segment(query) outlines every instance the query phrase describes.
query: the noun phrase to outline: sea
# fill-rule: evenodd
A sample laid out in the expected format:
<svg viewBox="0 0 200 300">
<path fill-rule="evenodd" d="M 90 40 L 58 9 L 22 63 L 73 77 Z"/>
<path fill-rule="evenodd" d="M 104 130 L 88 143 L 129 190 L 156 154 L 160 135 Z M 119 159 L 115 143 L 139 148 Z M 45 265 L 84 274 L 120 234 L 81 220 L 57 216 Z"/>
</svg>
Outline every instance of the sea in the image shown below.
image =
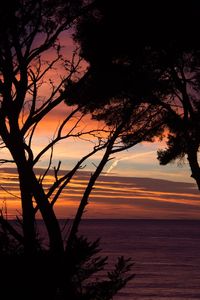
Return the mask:
<svg viewBox="0 0 200 300">
<path fill-rule="evenodd" d="M 80 228 L 80 234 L 86 235 L 90 240 L 94 240 L 99 237 L 101 238 L 100 242 L 101 254 L 109 257 L 108 272 L 116 262 L 118 256 L 131 257 L 134 263 L 131 272 L 136 276 L 113 298 L 115 300 L 187 300 L 200 299 L 200 220 L 139 220 L 82 220 Z"/>
<path fill-rule="evenodd" d="M 113 300 L 200 300 L 200 220 L 154 220 L 150 219 L 146 220 L 138 219 L 103 219 L 99 220 L 95 219 L 82 219 L 78 234 L 86 236 L 91 242 L 100 237 L 101 256 L 108 256 L 108 263 L 105 268 L 105 273 L 112 270 L 116 262 L 118 257 L 123 256 L 126 258 L 131 258 L 134 264 L 130 272 L 136 276 L 122 289 L 114 296 Z M 60 226 L 66 229 L 62 231 L 68 233 L 72 221 L 68 221 L 60 220 Z M 97 281 L 99 276 L 105 276 L 97 273 Z"/>
</svg>

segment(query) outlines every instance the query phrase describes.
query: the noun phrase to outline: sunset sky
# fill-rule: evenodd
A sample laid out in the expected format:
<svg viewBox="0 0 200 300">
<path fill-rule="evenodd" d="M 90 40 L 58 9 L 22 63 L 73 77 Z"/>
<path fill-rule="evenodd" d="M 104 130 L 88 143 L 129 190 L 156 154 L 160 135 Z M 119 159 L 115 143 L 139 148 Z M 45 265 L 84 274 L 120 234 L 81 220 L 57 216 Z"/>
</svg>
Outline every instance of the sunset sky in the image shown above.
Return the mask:
<svg viewBox="0 0 200 300">
<path fill-rule="evenodd" d="M 199 193 L 193 183 L 179 182 L 160 179 L 154 179 L 146 176 L 142 177 L 133 177 L 115 176 L 110 174 L 108 175 L 102 175 L 97 182 L 90 198 L 90 202 L 84 216 L 86 218 L 128 218 L 183 219 L 199 219 L 200 213 L 200 201 Z M 60 198 L 57 202 L 55 208 L 57 215 L 61 218 L 73 218 L 73 217 L 91 173 L 84 170 L 77 174 L 64 191 Z M 1 168 L 0 177 L 2 189 L 0 191 L 2 202 L 2 207 L 6 204 L 8 211 L 8 217 L 13 218 L 20 210 L 20 204 L 18 182 L 16 173 L 12 168 L 6 169 Z M 53 180 L 51 173 L 45 183 L 47 187 Z M 10 194 L 5 193 L 4 189 L 9 190 Z M 142 175 L 142 170 L 140 174 Z"/>
<path fill-rule="evenodd" d="M 160 166 L 156 158 L 158 149 L 165 147 L 165 141 L 160 142 L 158 141 L 153 143 L 143 143 L 138 145 L 133 148 L 115 155 L 111 161 L 107 164 L 102 175 L 96 184 L 95 188 L 90 197 L 90 203 L 84 216 L 87 218 L 156 218 L 177 219 L 175 218 L 200 219 L 200 196 L 194 182 L 190 177 L 190 171 L 186 160 L 177 166 L 177 163 L 166 166 Z M 71 182 L 69 187 L 67 187 L 55 207 L 56 212 L 60 218 L 73 218 L 75 212 L 80 200 L 90 174 L 98 163 L 102 155 L 102 151 L 87 161 L 83 172 L 79 173 Z M 0 189 L 1 198 L 0 206 L 8 208 L 8 217 L 11 218 L 20 213 L 20 202 L 17 175 L 13 168 L 13 164 L 0 166 L 0 180 L 1 184 Z M 87 140 L 71 138 L 65 141 L 59 142 L 55 149 L 52 167 L 57 165 L 59 160 L 62 160 L 61 170 L 70 170 L 79 159 L 94 147 L 93 141 L 90 142 Z M 67 108 L 65 104 L 61 104 L 44 120 L 36 131 L 33 148 L 36 155 L 41 147 L 50 142 L 63 118 L 70 112 L 72 108 Z M 85 130 L 93 128 L 97 128 L 103 124 L 94 123 L 88 114 L 82 121 L 80 125 Z M 57 66 L 57 69 L 50 70 L 49 78 L 56 81 L 63 72 L 62 66 Z M 73 41 L 64 35 L 66 53 L 71 53 L 74 46 Z M 39 162 L 37 168 L 44 168 L 48 165 L 49 159 L 49 152 Z M 49 93 L 49 87 L 48 82 L 42 85 L 41 94 L 41 98 Z M 1 148 L 1 158 L 10 158 L 5 148 Z M 46 52 L 45 59 L 51 60 L 53 56 L 51 52 Z M 52 176 L 48 176 L 49 184 L 53 180 Z"/>
<path fill-rule="evenodd" d="M 156 153 L 157 149 L 164 146 L 164 142 L 143 143 L 127 151 L 121 153 L 114 157 L 106 166 L 102 175 L 97 182 L 90 198 L 90 203 L 84 216 L 86 218 L 133 218 L 196 219 L 200 219 L 200 198 L 199 193 L 193 181 L 190 177 L 190 172 L 187 163 L 179 166 L 175 163 L 168 166 L 160 166 L 156 158 Z M 57 203 L 55 207 L 57 215 L 61 218 L 73 218 L 90 175 L 102 154 L 100 153 L 95 157 L 87 161 L 84 170 L 77 174 L 70 184 L 64 191 Z M 20 204 L 18 182 L 16 173 L 11 165 L 7 169 L 3 164 L 0 169 L 1 192 L 1 204 L 2 208 L 6 204 L 8 211 L 8 217 L 12 218 L 20 212 Z M 62 174 L 67 170 L 71 169 L 76 162 L 93 147 L 93 143 L 76 139 L 72 139 L 68 141 L 60 142 L 55 151 L 55 155 L 52 166 L 56 166 L 60 159 L 62 162 Z M 59 116 L 63 116 L 63 110 L 58 110 L 51 118 L 44 123 L 41 129 L 37 134 L 34 145 L 35 153 L 43 145 L 49 141 L 59 121 Z M 49 153 L 39 162 L 38 167 L 43 168 L 48 165 L 49 157 Z M 47 178 L 47 185 L 53 181 L 52 173 Z M 90 127 L 89 119 L 85 121 Z M 5 193 L 6 188 L 11 194 Z M 5 152 L 4 156 L 6 156 L 6 150 L 0 150 Z"/>
</svg>

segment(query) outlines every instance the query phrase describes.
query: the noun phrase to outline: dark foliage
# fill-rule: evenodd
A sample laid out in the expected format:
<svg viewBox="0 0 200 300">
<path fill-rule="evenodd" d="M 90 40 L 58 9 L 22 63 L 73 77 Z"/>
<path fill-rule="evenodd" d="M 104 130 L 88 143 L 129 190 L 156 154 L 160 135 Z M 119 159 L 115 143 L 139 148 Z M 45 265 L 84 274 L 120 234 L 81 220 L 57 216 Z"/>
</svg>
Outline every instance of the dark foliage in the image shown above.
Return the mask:
<svg viewBox="0 0 200 300">
<path fill-rule="evenodd" d="M 199 22 L 200 8 L 196 1 L 192 1 L 189 6 L 179 1 L 166 1 L 162 2 L 158 1 L 135 1 L 134 4 L 130 1 L 123 1 L 123 6 L 121 1 L 100 1 L 98 10 L 82 18 L 78 24 L 75 39 L 81 46 L 80 54 L 90 65 L 89 70 L 77 86 L 77 93 L 80 86 L 80 93 L 79 97 L 73 96 L 73 92 L 69 97 L 69 101 L 83 102 L 87 106 L 90 102 L 96 104 L 97 108 L 103 102 L 110 100 L 111 96 L 117 98 L 121 96 L 122 98 L 131 96 L 132 102 L 135 98 L 148 97 L 159 90 L 166 93 L 169 92 L 168 88 L 171 88 L 169 81 L 163 80 L 164 73 L 170 66 L 174 66 L 181 57 L 183 53 L 195 49 L 199 49 L 199 43 L 195 33 L 198 34 Z"/>
<path fill-rule="evenodd" d="M 157 121 L 167 129 L 169 142 L 166 151 L 159 151 L 158 156 L 162 165 L 186 155 L 192 171 L 192 175 L 195 179 L 200 189 L 200 171 L 197 156 L 199 147 L 200 113 L 199 105 L 200 83 L 200 43 L 198 37 L 198 33 L 200 22 L 200 5 L 195 1 L 190 1 L 190 6 L 180 1 L 135 1 L 133 5 L 132 1 L 118 1 L 100 1 L 98 9 L 85 17 L 81 18 L 77 25 L 74 38 L 81 46 L 80 54 L 89 64 L 88 70 L 79 82 L 71 84 L 71 88 L 66 93 L 66 101 L 71 104 L 78 103 L 87 111 L 91 111 L 96 115 L 100 114 L 109 125 L 111 120 L 116 121 L 111 116 L 113 107 L 120 112 L 123 120 L 124 115 L 121 109 L 122 101 L 130 102 L 132 107 L 145 103 L 157 106 Z M 124 142 L 129 141 L 129 138 L 124 138 Z"/>
<path fill-rule="evenodd" d="M 2 285 L 16 286 L 16 289 L 7 290 L 4 299 L 9 299 L 12 297 L 23 299 L 26 295 L 31 299 L 68 300 L 66 299 L 81 300 L 109 300 L 134 277 L 131 272 L 131 268 L 133 264 L 130 258 L 119 257 L 113 271 L 106 272 L 104 268 L 107 264 L 107 257 L 102 257 L 99 253 L 99 239 L 94 242 L 89 242 L 85 237 L 81 236 L 75 238 L 71 247 L 62 257 L 55 256 L 47 250 L 41 250 L 33 256 L 28 256 L 24 255 L 23 250 L 19 251 L 18 246 L 13 244 L 13 241 L 9 240 L 9 236 L 1 232 L 0 241 L 3 246 L 0 249 L 1 271 L 0 281 Z M 100 271 L 100 275 L 96 274 Z M 5 252 L 5 245 L 7 248 Z"/>
</svg>

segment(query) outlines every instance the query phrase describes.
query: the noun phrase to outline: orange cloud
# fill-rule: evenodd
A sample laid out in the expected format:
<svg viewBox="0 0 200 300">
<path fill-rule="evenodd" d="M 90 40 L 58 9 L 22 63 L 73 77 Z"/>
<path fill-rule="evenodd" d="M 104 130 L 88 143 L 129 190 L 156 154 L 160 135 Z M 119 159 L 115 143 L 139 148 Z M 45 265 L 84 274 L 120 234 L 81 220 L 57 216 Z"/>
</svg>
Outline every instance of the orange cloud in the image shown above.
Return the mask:
<svg viewBox="0 0 200 300">
<path fill-rule="evenodd" d="M 97 182 L 90 196 L 89 203 L 87 207 L 87 212 L 83 217 L 90 218 L 153 218 L 157 219 L 164 218 L 171 219 L 175 218 L 182 219 L 200 219 L 200 196 L 194 185 L 190 183 L 174 182 L 148 178 L 128 178 L 109 176 L 101 176 Z M 64 190 L 55 206 L 55 210 L 59 218 L 73 218 L 75 214 L 90 176 L 89 172 L 82 171 L 76 176 Z M 21 206 L 19 196 L 18 181 L 16 175 L 13 170 L 6 169 L 4 174 L 3 169 L 0 173 L 1 185 L 4 188 L 0 190 L 1 202 L 1 207 L 5 207 L 6 203 L 9 218 L 13 218 L 17 213 Z M 51 172 L 46 179 L 45 184 L 46 188 L 51 185 L 54 179 Z M 5 191 L 8 190 L 10 194 Z"/>
</svg>

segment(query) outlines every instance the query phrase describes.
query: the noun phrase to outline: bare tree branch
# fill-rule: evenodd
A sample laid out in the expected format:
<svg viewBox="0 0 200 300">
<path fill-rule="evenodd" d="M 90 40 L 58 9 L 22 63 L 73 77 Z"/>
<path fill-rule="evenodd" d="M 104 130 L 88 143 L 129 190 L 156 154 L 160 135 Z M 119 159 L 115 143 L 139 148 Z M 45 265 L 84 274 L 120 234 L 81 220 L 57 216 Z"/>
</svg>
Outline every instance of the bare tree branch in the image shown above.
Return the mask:
<svg viewBox="0 0 200 300">
<path fill-rule="evenodd" d="M 63 139 L 66 139 L 68 136 L 68 134 L 64 135 L 66 136 L 61 136 L 61 133 L 64 126 L 72 117 L 79 109 L 78 108 L 74 110 L 65 118 L 65 119 L 59 128 L 58 133 L 55 139 L 51 140 L 53 141 L 51 142 L 44 148 L 40 151 L 40 152 L 35 158 L 33 162 L 33 166 L 34 165 L 38 162 L 42 155 L 43 155 L 59 141 Z"/>
<path fill-rule="evenodd" d="M 58 187 L 58 190 L 54 196 L 51 202 L 52 207 L 53 206 L 57 200 L 60 195 L 62 191 L 67 185 L 73 177 L 77 170 L 81 168 L 82 163 L 90 157 L 99 151 L 100 151 L 106 148 L 108 144 L 107 141 L 105 144 L 94 147 L 93 151 L 92 151 L 83 157 L 82 157 L 80 161 L 77 162 L 73 169 L 63 176 L 58 179 L 58 171 L 60 167 L 60 162 L 55 172 L 55 181 L 51 187 L 49 189 L 46 195 L 48 199 L 51 197 Z M 35 209 L 35 214 L 38 210 L 38 206 L 36 206 Z"/>
<path fill-rule="evenodd" d="M 14 163 L 16 161 L 12 160 L 4 159 L 0 159 L 0 164 L 9 163 Z"/>
<path fill-rule="evenodd" d="M 42 184 L 43 181 L 45 177 L 49 171 L 50 168 L 52 164 L 53 152 L 53 145 L 51 148 L 50 158 L 49 159 L 49 163 L 44 173 L 39 179 L 40 184 Z"/>
<path fill-rule="evenodd" d="M 21 197 L 20 197 L 9 191 L 0 184 L 0 188 L 5 191 L 5 192 L 13 197 L 14 197 L 21 200 Z"/>
</svg>

